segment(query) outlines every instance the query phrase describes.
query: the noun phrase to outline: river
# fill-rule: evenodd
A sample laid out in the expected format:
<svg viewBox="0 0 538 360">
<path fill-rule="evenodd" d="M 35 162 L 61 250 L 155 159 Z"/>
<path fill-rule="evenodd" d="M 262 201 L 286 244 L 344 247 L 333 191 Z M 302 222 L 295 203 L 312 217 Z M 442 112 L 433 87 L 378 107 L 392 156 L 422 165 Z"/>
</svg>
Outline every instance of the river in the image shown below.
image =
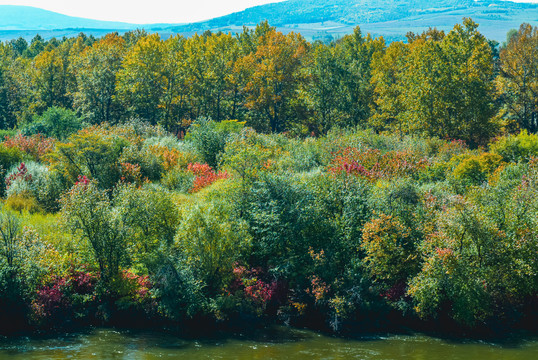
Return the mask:
<svg viewBox="0 0 538 360">
<path fill-rule="evenodd" d="M 239 334 L 231 337 L 217 337 L 203 340 L 179 338 L 171 334 L 155 332 L 118 331 L 109 329 L 95 329 L 84 333 L 63 335 L 50 338 L 0 338 L 0 360 L 68 359 L 145 359 L 274 359 L 315 360 L 320 359 L 409 360 L 454 360 L 459 359 L 482 360 L 503 360 L 538 359 L 538 337 L 505 341 L 501 343 L 471 340 L 466 341 L 441 339 L 420 334 L 361 337 L 356 339 L 333 337 L 310 331 L 278 327 L 270 330 L 254 331 L 247 336 Z"/>
</svg>

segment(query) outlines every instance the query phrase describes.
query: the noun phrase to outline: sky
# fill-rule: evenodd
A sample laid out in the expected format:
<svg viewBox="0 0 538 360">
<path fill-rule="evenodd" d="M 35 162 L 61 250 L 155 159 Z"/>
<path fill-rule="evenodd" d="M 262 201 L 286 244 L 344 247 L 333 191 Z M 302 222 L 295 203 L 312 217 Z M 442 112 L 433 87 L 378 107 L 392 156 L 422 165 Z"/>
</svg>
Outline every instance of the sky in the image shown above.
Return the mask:
<svg viewBox="0 0 538 360">
<path fill-rule="evenodd" d="M 134 0 L 87 0 L 83 1 L 75 0 L 16 0 L 6 1 L 0 0 L 0 5 L 23 5 L 32 6 L 68 15 L 100 20 L 120 21 L 140 24 L 149 23 L 176 23 L 200 21 L 243 10 L 250 7 L 283 0 L 152 0 L 148 1 Z"/>
</svg>

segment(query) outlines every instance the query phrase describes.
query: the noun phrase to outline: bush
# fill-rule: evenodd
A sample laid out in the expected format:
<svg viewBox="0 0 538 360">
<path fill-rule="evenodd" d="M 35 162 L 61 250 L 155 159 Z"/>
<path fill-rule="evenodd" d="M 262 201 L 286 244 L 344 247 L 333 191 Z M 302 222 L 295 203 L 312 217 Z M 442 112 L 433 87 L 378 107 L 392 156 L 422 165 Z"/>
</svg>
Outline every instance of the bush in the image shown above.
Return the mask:
<svg viewBox="0 0 538 360">
<path fill-rule="evenodd" d="M 104 284 L 108 285 L 118 277 L 120 266 L 126 258 L 126 234 L 120 214 L 114 210 L 108 197 L 105 192 L 98 189 L 96 184 L 85 178 L 81 178 L 68 193 L 64 194 L 61 199 L 62 211 L 62 218 L 65 225 L 74 235 L 86 240 L 92 249 L 94 258 L 99 267 L 100 277 Z"/>
<path fill-rule="evenodd" d="M 45 111 L 41 116 L 35 116 L 32 122 L 21 129 L 21 133 L 27 136 L 41 134 L 47 137 L 53 137 L 60 140 L 63 140 L 83 127 L 82 121 L 76 116 L 75 112 L 71 110 L 53 106 Z"/>
<path fill-rule="evenodd" d="M 19 150 L 33 160 L 38 161 L 42 160 L 46 155 L 50 154 L 54 150 L 55 140 L 51 138 L 47 138 L 40 134 L 29 136 L 25 136 L 21 134 L 17 134 L 16 136 L 10 137 L 6 137 L 4 142 L 4 146 L 11 148 L 17 149 Z"/>
<path fill-rule="evenodd" d="M 195 177 L 193 173 L 182 169 L 178 167 L 174 167 L 174 168 L 164 173 L 161 182 L 161 184 L 170 190 L 176 190 L 185 193 L 189 192 L 193 188 L 193 184 Z"/>
<path fill-rule="evenodd" d="M 185 141 L 192 143 L 197 152 L 201 155 L 205 163 L 209 164 L 212 168 L 218 168 L 219 162 L 219 156 L 224 150 L 227 141 L 231 134 L 239 133 L 245 124 L 234 120 L 217 122 L 207 119 L 201 118 L 192 124 L 186 137 Z"/>
<path fill-rule="evenodd" d="M 251 238 L 248 233 L 246 223 L 236 218 L 233 212 L 233 203 L 218 201 L 197 203 L 186 207 L 182 212 L 181 222 L 175 240 L 175 245 L 180 251 L 182 258 L 207 285 L 210 294 L 215 294 L 221 291 L 223 286 L 230 281 L 234 263 L 243 259 L 249 252 L 251 244 Z"/>
<path fill-rule="evenodd" d="M 502 158 L 499 154 L 485 153 L 478 155 L 461 155 L 451 160 L 451 163 L 456 163 L 460 161 L 453 171 L 452 175 L 458 185 L 469 186 L 473 185 L 477 186 L 483 184 L 488 178 L 502 163 Z"/>
<path fill-rule="evenodd" d="M 130 166 L 127 165 L 134 165 L 139 167 L 140 180 L 149 179 L 147 180 L 156 181 L 160 179 L 163 169 L 163 160 L 146 148 L 141 148 L 141 149 L 134 145 L 122 149 L 123 151 L 118 161 L 122 167 L 122 175 L 125 177 L 131 175 L 124 171 Z"/>
<path fill-rule="evenodd" d="M 410 231 L 396 219 L 390 216 L 380 214 L 379 216 L 371 220 L 364 226 L 362 248 L 366 255 L 364 259 L 365 265 L 374 279 L 385 286 L 392 287 L 403 283 L 404 287 L 409 277 L 417 274 L 419 261 L 415 242 L 411 235 Z M 404 295 L 403 291 L 400 296 Z"/>
<path fill-rule="evenodd" d="M 502 137 L 490 145 L 490 149 L 493 153 L 501 155 L 504 161 L 509 162 L 529 161 L 533 157 L 538 157 L 538 134 L 529 134 L 525 129 L 519 134 Z"/>
<path fill-rule="evenodd" d="M 76 182 L 79 176 L 86 176 L 91 179 L 97 180 L 98 185 L 106 189 L 111 189 L 121 178 L 121 168 L 119 160 L 124 148 L 130 145 L 129 141 L 124 137 L 111 134 L 105 129 L 95 127 L 82 130 L 68 138 L 67 142 L 63 143 L 58 143 L 54 152 L 51 156 L 51 167 L 56 171 L 63 175 L 66 180 L 72 184 Z"/>
</svg>

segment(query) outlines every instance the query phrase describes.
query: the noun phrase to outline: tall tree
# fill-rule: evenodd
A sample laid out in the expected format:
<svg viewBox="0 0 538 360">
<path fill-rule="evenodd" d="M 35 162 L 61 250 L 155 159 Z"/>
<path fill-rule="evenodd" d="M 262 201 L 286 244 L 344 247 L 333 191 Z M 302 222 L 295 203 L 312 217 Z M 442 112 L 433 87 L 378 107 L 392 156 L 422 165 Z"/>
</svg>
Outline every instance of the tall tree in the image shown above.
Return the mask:
<svg viewBox="0 0 538 360">
<path fill-rule="evenodd" d="M 74 66 L 77 76 L 77 90 L 74 96 L 74 103 L 77 110 L 85 119 L 92 123 L 99 123 L 104 122 L 115 123 L 120 122 L 124 115 L 124 110 L 116 97 L 116 76 L 121 67 L 122 62 L 125 55 L 125 43 L 123 39 L 116 34 L 108 34 L 107 36 L 84 50 L 78 57 Z"/>
<path fill-rule="evenodd" d="M 497 82 L 497 89 L 504 101 L 505 108 L 508 119 L 515 122 L 521 129 L 525 129 L 531 132 L 538 132 L 538 28 L 534 27 L 529 24 L 522 24 L 518 32 L 509 36 L 507 45 L 501 50 L 500 55 L 501 70 Z"/>
<path fill-rule="evenodd" d="M 286 35 L 275 31 L 269 31 L 261 37 L 256 52 L 248 55 L 239 60 L 241 66 L 248 74 L 248 81 L 245 88 L 247 94 L 245 106 L 253 113 L 253 119 L 259 118 L 261 123 L 250 122 L 260 130 L 277 132 L 286 130 L 288 124 L 295 115 L 292 111 L 292 104 L 302 77 L 300 70 L 308 50 L 308 44 L 300 34 L 291 33 Z"/>
</svg>

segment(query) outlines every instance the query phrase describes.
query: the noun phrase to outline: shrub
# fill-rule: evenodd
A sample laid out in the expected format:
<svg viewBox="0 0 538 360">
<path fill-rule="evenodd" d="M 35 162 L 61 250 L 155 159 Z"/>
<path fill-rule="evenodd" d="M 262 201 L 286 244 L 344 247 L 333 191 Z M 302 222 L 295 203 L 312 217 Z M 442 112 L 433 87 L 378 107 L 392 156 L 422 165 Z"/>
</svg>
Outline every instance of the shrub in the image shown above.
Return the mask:
<svg viewBox="0 0 538 360">
<path fill-rule="evenodd" d="M 457 182 L 463 186 L 476 185 L 480 185 L 486 181 L 489 175 L 493 173 L 502 163 L 502 158 L 499 154 L 485 153 L 478 155 L 461 155 L 451 160 L 451 163 L 454 163 L 460 161 L 453 171 L 452 175 Z"/>
<path fill-rule="evenodd" d="M 122 175 L 131 175 L 126 171 L 130 167 L 123 164 L 130 164 L 131 166 L 139 166 L 139 174 L 141 178 L 138 180 L 147 179 L 153 181 L 159 180 L 163 170 L 163 161 L 153 152 L 145 148 L 139 148 L 133 145 L 123 149 L 123 151 L 118 161 L 122 167 Z"/>
<path fill-rule="evenodd" d="M 109 190 L 121 179 L 121 169 L 119 161 L 123 149 L 130 145 L 129 141 L 124 137 L 107 134 L 106 129 L 94 128 L 86 128 L 68 138 L 67 142 L 57 144 L 55 152 L 51 156 L 51 167 L 63 175 L 66 180 L 72 184 L 76 182 L 79 176 L 84 175 L 91 179 L 97 180 L 98 185 Z"/>
<path fill-rule="evenodd" d="M 55 140 L 51 138 L 47 138 L 40 134 L 28 136 L 25 136 L 21 134 L 11 137 L 6 137 L 3 145 L 8 148 L 12 148 L 17 149 L 21 152 L 27 155 L 33 159 L 37 161 L 42 160 L 45 156 L 49 154 L 54 150 Z"/>
<path fill-rule="evenodd" d="M 39 212 L 43 210 L 39 205 L 37 199 L 27 192 L 21 192 L 9 196 L 5 202 L 5 206 L 10 209 L 15 211 L 20 212 L 26 211 L 32 214 Z"/>
<path fill-rule="evenodd" d="M 161 180 L 161 184 L 170 190 L 175 190 L 186 193 L 193 189 L 193 184 L 195 176 L 192 172 L 186 171 L 178 167 L 174 167 L 163 174 L 163 178 Z"/>
<path fill-rule="evenodd" d="M 202 157 L 205 163 L 209 164 L 212 168 L 217 168 L 219 164 L 219 156 L 224 150 L 227 141 L 232 133 L 239 133 L 245 123 L 233 120 L 217 122 L 207 119 L 201 118 L 192 124 L 184 141 L 190 142 Z"/>
<path fill-rule="evenodd" d="M 390 287 L 402 282 L 405 284 L 409 276 L 414 276 L 418 270 L 418 258 L 415 243 L 409 230 L 396 219 L 391 216 L 380 214 L 379 216 L 369 221 L 364 227 L 361 248 L 366 254 L 364 259 L 365 265 L 373 278 L 381 283 Z"/>
<path fill-rule="evenodd" d="M 490 149 L 493 153 L 501 155 L 504 161 L 509 162 L 528 161 L 533 157 L 538 157 L 538 134 L 530 134 L 524 129 L 519 135 L 511 135 L 499 138 L 494 143 L 490 144 Z"/>
<path fill-rule="evenodd" d="M 195 176 L 193 181 L 193 185 L 189 192 L 197 192 L 206 187 L 210 185 L 216 181 L 221 179 L 225 179 L 229 177 L 226 171 L 220 172 L 215 172 L 209 165 L 205 164 L 200 164 L 197 163 L 193 164 L 189 164 L 187 171 L 192 173 Z"/>
<path fill-rule="evenodd" d="M 65 225 L 76 236 L 80 237 L 88 242 L 92 249 L 94 258 L 99 267 L 101 280 L 107 285 L 119 275 L 119 269 L 126 257 L 126 232 L 118 212 L 114 210 L 108 197 L 105 192 L 98 189 L 96 184 L 84 178 L 80 178 L 79 182 L 74 185 L 69 192 L 63 195 L 61 199 L 62 211 L 62 218 Z"/>
<path fill-rule="evenodd" d="M 214 294 L 220 291 L 223 285 L 227 284 L 232 276 L 231 272 L 234 263 L 241 260 L 247 254 L 251 244 L 251 238 L 248 233 L 246 223 L 233 216 L 233 204 L 222 201 L 218 201 L 197 203 L 186 207 L 182 212 L 182 217 L 174 243 L 181 253 L 183 259 L 207 285 L 210 294 Z"/>
<path fill-rule="evenodd" d="M 62 140 L 81 129 L 83 125 L 81 121 L 72 110 L 62 108 L 53 106 L 48 109 L 40 116 L 35 116 L 32 122 L 21 129 L 21 134 L 28 136 L 40 134 L 46 137 L 51 137 Z"/>
</svg>

